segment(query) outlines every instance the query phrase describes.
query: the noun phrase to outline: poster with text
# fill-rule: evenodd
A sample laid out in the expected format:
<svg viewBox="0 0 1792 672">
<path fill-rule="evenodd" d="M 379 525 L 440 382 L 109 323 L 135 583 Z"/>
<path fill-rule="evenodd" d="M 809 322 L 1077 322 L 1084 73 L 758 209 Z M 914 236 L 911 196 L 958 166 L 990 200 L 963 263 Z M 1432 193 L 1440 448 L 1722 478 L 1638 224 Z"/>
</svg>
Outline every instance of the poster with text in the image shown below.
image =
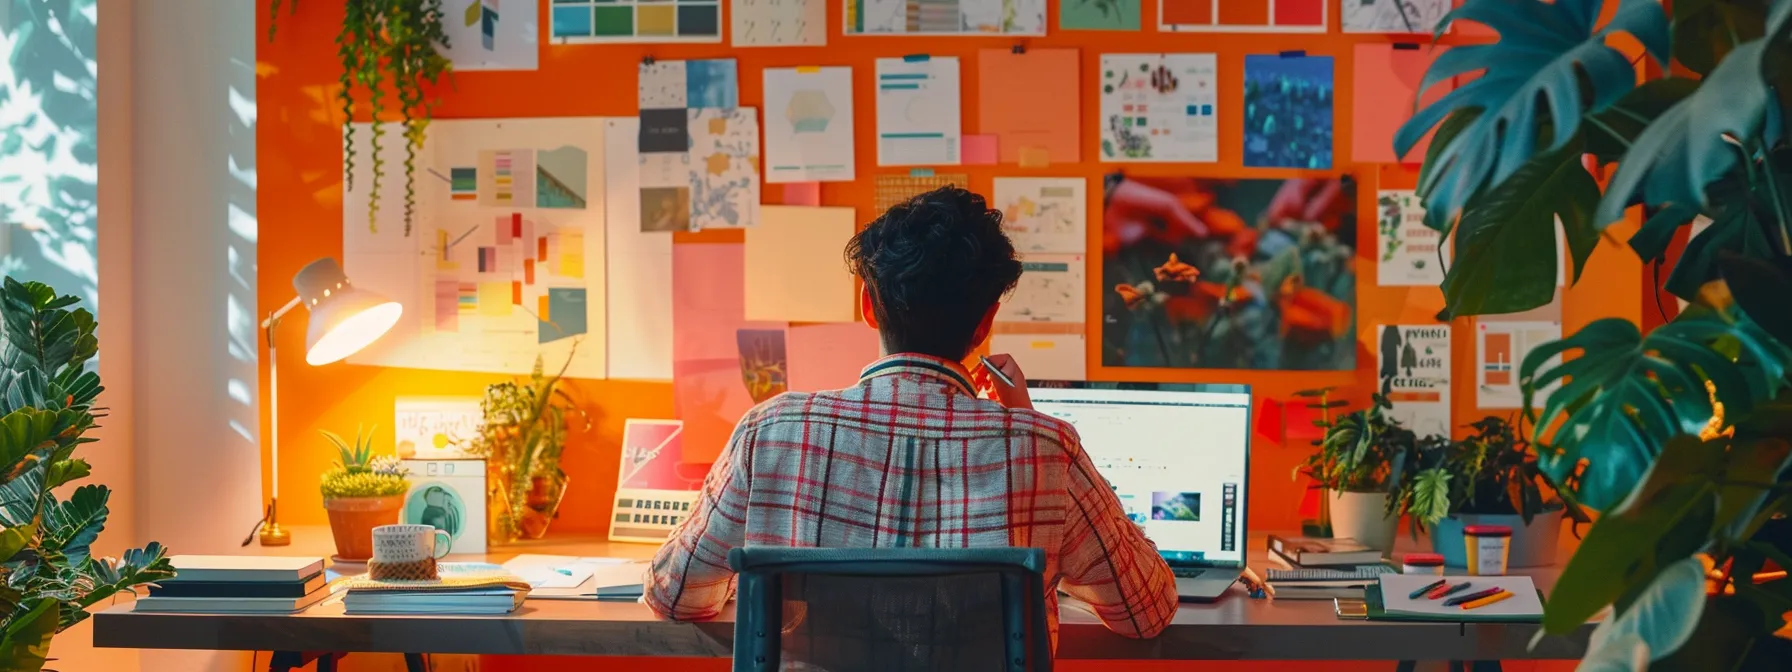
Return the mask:
<svg viewBox="0 0 1792 672">
<path fill-rule="evenodd" d="M 1378 251 L 1377 262 L 1377 283 L 1381 286 L 1440 286 L 1444 278 L 1444 263 L 1449 257 L 1449 249 L 1443 250 L 1441 260 L 1439 249 L 1442 235 L 1424 225 L 1425 209 L 1413 190 L 1380 190 L 1376 202 Z"/>
<path fill-rule="evenodd" d="M 1484 409 L 1516 409 L 1524 405 L 1519 368 L 1532 350 L 1544 343 L 1562 338 L 1560 322 L 1494 321 L 1483 319 L 1477 322 L 1477 352 L 1476 359 L 1477 407 Z M 1559 385 L 1554 384 L 1536 392 L 1532 404 L 1539 407 Z M 1548 360 L 1547 368 L 1559 365 L 1561 360 L 1559 355 Z"/>
<path fill-rule="evenodd" d="M 1420 437 L 1433 435 L 1450 436 L 1452 430 L 1450 388 L 1450 327 L 1446 325 L 1383 325 L 1378 328 L 1379 392 L 1392 403 L 1390 415 Z"/>
</svg>

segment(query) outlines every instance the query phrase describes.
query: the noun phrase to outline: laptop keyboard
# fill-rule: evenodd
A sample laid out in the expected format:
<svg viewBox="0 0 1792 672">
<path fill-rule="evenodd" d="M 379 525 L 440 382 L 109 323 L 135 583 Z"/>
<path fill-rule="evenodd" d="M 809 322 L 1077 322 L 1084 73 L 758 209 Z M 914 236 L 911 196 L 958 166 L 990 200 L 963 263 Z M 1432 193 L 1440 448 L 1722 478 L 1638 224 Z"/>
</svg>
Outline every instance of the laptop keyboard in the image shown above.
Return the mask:
<svg viewBox="0 0 1792 672">
<path fill-rule="evenodd" d="M 1203 575 L 1207 569 L 1199 568 L 1172 568 L 1173 575 L 1177 578 L 1197 578 Z"/>
</svg>

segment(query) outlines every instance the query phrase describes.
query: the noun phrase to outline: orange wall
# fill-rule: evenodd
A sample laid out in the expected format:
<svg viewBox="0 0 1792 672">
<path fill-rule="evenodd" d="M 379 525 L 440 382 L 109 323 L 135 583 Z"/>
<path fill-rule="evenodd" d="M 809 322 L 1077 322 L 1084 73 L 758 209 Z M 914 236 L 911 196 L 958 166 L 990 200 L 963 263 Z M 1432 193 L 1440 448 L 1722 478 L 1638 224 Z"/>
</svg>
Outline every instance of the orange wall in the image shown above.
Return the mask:
<svg viewBox="0 0 1792 672">
<path fill-rule="evenodd" d="M 440 91 L 439 118 L 569 116 L 626 116 L 636 114 L 636 66 L 645 55 L 661 59 L 738 58 L 742 105 L 762 105 L 761 71 L 768 66 L 849 65 L 854 68 L 859 182 L 825 184 L 821 197 L 825 205 L 857 206 L 861 220 L 870 220 L 873 175 L 907 172 L 875 166 L 873 59 L 921 52 L 961 57 L 965 133 L 977 133 L 978 49 L 1007 47 L 1018 40 L 1005 38 L 842 37 L 839 33 L 841 2 L 829 0 L 829 46 L 818 48 L 733 49 L 725 44 L 545 46 L 538 71 L 462 73 Z M 280 15 L 278 39 L 258 46 L 259 301 L 266 308 L 290 299 L 292 274 L 311 259 L 342 254 L 340 122 L 334 99 L 338 70 L 333 41 L 342 20 L 340 3 L 302 2 L 296 15 Z M 1155 1 L 1144 0 L 1145 32 L 1056 32 L 1056 2 L 1051 3 L 1051 35 L 1023 40 L 1033 48 L 1066 47 L 1081 50 L 1083 163 L 1024 170 L 1014 166 L 939 167 L 940 172 L 968 172 L 973 189 L 987 194 L 995 175 L 1075 176 L 1089 180 L 1090 213 L 1099 213 L 1100 176 L 1121 166 L 1097 163 L 1097 70 L 1101 53 L 1217 52 L 1220 71 L 1221 159 L 1217 164 L 1124 165 L 1131 173 L 1291 178 L 1306 171 L 1241 168 L 1243 56 L 1297 49 L 1335 59 L 1335 156 L 1351 156 L 1352 50 L 1354 44 L 1392 38 L 1367 35 L 1226 34 L 1180 35 L 1153 32 Z M 382 444 L 390 445 L 393 397 L 404 395 L 475 395 L 500 376 L 339 365 L 307 367 L 301 356 L 303 327 L 288 325 L 279 335 L 281 369 L 281 520 L 290 524 L 323 524 L 317 477 L 333 459 L 318 436 L 320 428 L 348 434 L 358 425 L 379 424 Z M 1344 398 L 1361 405 L 1374 382 L 1373 329 L 1377 323 L 1427 323 L 1443 303 L 1436 288 L 1387 288 L 1375 286 L 1373 193 L 1377 187 L 1410 188 L 1416 179 L 1413 170 L 1342 162 L 1335 167 L 1359 180 L 1359 365 L 1356 371 L 1331 373 L 1123 369 L 1101 367 L 1097 339 L 1088 339 L 1091 378 L 1250 383 L 1259 395 L 1285 399 L 1294 390 L 1328 385 L 1346 388 Z M 606 525 L 623 420 L 630 417 L 673 417 L 670 384 L 575 380 L 571 389 L 595 417 L 594 429 L 572 437 L 565 462 L 573 481 L 556 530 L 602 531 Z M 1587 274 L 1609 280 L 1571 288 L 1563 301 L 1566 330 L 1601 316 L 1639 317 L 1641 303 L 1640 265 L 1626 249 L 1601 244 Z M 1296 527 L 1300 487 L 1289 476 L 1308 446 L 1277 446 L 1261 440 L 1254 445 L 1249 513 L 1254 530 Z M 1455 323 L 1454 410 L 1458 424 L 1480 417 L 1474 403 L 1471 321 Z M 675 236 L 680 244 L 739 241 L 739 232 L 716 231 Z M 1099 281 L 1090 283 L 1087 324 L 1100 325 Z M 1091 250 L 1098 245 L 1099 221 L 1089 222 Z M 263 2 L 257 28 L 264 35 L 269 17 Z M 776 203 L 780 189 L 769 186 L 764 200 Z"/>
</svg>

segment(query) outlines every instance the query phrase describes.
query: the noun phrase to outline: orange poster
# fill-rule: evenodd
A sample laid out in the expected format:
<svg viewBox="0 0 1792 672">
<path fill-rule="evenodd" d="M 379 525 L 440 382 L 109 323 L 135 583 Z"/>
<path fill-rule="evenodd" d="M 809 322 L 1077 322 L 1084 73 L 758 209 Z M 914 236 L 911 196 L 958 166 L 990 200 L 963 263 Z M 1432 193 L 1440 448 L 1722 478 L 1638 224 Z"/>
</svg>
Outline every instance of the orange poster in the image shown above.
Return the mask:
<svg viewBox="0 0 1792 672">
<path fill-rule="evenodd" d="M 997 136 L 1000 163 L 1019 164 L 1024 153 L 1053 164 L 1080 162 L 1080 102 L 1078 52 L 1074 49 L 1025 50 L 1018 54 L 1008 49 L 984 49 L 979 52 L 979 133 Z"/>
<path fill-rule="evenodd" d="M 1415 111 L 1414 102 L 1425 72 L 1436 57 L 1447 51 L 1447 47 L 1415 44 L 1356 44 L 1354 59 L 1354 84 L 1352 126 L 1352 161 L 1388 164 L 1401 162 L 1394 149 L 1394 134 Z M 1420 105 L 1428 105 L 1453 89 L 1453 83 L 1445 82 L 1426 90 Z M 1405 155 L 1407 162 L 1418 163 L 1425 154 L 1430 138 L 1428 134 Z"/>
</svg>

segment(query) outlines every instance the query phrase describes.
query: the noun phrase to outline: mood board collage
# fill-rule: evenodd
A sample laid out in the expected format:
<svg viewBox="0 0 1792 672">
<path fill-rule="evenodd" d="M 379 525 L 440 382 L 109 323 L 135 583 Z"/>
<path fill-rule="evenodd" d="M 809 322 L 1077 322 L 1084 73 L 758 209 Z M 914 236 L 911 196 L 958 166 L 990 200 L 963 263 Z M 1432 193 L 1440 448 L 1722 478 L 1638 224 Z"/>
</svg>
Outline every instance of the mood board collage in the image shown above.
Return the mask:
<svg viewBox="0 0 1792 672">
<path fill-rule="evenodd" d="M 1244 55 L 1242 79 L 1223 77 L 1216 53 L 1101 53 L 1095 73 L 1078 48 L 1029 47 L 1022 38 L 1076 30 L 1150 31 L 1137 0 L 1042 0 L 962 0 L 952 3 L 843 0 L 830 30 L 828 0 L 647 3 L 550 0 L 545 17 L 511 16 L 489 1 L 449 53 L 457 70 L 533 70 L 544 47 L 621 43 L 729 43 L 734 47 L 797 47 L 826 63 L 828 42 L 894 34 L 982 38 L 994 44 L 962 56 L 878 55 L 868 79 L 848 65 L 742 68 L 735 58 L 640 59 L 635 116 L 433 120 L 418 151 L 415 204 L 388 190 L 378 203 L 350 186 L 344 198 L 344 262 L 350 277 L 407 305 L 395 333 L 350 361 L 381 366 L 521 374 L 545 360 L 571 377 L 671 381 L 687 463 L 715 456 L 744 410 L 781 392 L 847 387 L 878 353 L 877 335 L 859 320 L 856 284 L 841 254 L 854 232 L 894 203 L 943 185 L 971 186 L 966 170 L 1013 171 L 979 189 L 1000 212 L 1025 266 L 1019 286 L 1002 304 L 988 350 L 1013 354 L 1031 379 L 1086 380 L 1092 361 L 1105 368 L 1348 371 L 1372 366 L 1398 417 L 1420 433 L 1449 433 L 1451 423 L 1451 324 L 1358 324 L 1358 199 L 1373 199 L 1374 286 L 1438 286 L 1447 257 L 1411 190 L 1362 188 L 1347 166 L 1418 162 L 1425 142 L 1397 157 L 1392 136 L 1416 106 L 1451 91 L 1450 80 L 1419 90 L 1426 67 L 1447 47 L 1430 43 L 1450 0 L 1160 0 L 1157 32 L 1399 34 L 1353 43 L 1350 124 L 1334 129 L 1335 58 L 1292 51 Z M 1482 408 L 1516 408 L 1520 402 L 1515 366 L 1533 345 L 1560 336 L 1559 314 L 1476 322 L 1475 388 Z M 1223 136 L 1243 136 L 1234 165 L 1298 177 L 1169 176 L 1128 166 L 1217 163 Z M 394 166 L 406 159 L 398 142 L 374 145 L 375 125 L 353 124 L 347 145 Z M 822 206 L 824 183 L 874 184 L 872 203 Z M 740 243 L 675 244 L 673 233 L 741 229 Z M 1101 165 L 1100 178 L 1052 176 L 1052 167 Z M 875 130 L 865 135 L 853 107 L 870 101 Z M 370 178 L 369 160 L 350 163 L 347 184 Z M 1335 135 L 1350 135 L 1348 155 L 1334 157 Z M 742 87 L 759 90 L 760 106 L 742 105 Z M 1358 363 L 1358 342 L 1379 361 Z M 537 3 L 505 2 L 519 16 Z"/>
</svg>

